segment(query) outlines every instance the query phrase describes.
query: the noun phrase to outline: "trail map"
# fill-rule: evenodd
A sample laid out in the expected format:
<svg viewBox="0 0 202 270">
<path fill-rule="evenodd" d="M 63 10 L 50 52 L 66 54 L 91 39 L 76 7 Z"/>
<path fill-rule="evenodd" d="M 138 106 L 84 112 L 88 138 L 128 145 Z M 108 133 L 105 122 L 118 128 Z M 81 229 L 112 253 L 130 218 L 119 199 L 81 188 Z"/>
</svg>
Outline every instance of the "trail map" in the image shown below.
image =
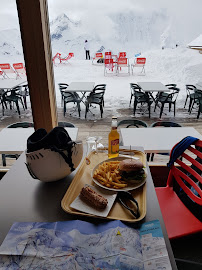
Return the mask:
<svg viewBox="0 0 202 270">
<path fill-rule="evenodd" d="M 161 229 L 160 222 L 156 220 L 142 224 L 139 229 L 135 229 L 131 226 L 125 224 L 120 221 L 112 221 L 97 225 L 87 222 L 76 220 L 74 221 L 69 221 L 50 223 L 34 223 L 20 222 L 14 223 L 0 248 L 0 269 L 24 270 L 27 269 L 59 270 L 68 269 L 72 270 L 113 269 L 136 270 L 168 270 L 172 269 L 170 263 L 165 243 Z"/>
</svg>

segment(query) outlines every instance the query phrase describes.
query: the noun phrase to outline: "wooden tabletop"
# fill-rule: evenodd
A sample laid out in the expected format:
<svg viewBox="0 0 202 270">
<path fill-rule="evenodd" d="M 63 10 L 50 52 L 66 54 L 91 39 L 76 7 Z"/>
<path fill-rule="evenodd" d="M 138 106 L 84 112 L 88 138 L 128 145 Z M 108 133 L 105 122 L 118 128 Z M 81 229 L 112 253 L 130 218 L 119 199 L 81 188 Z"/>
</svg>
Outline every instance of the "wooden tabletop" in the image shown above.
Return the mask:
<svg viewBox="0 0 202 270">
<path fill-rule="evenodd" d="M 27 140 L 29 136 L 33 134 L 34 130 L 34 128 L 30 127 L 28 128 L 5 128 L 0 131 L 0 153 L 9 154 L 20 154 L 27 149 Z M 77 139 L 78 129 L 79 128 L 65 128 L 71 138 L 71 139 L 75 141 Z"/>
<path fill-rule="evenodd" d="M 102 222 L 106 222 L 106 219 L 83 217 L 69 214 L 64 211 L 61 206 L 61 202 L 75 174 L 75 172 L 63 179 L 59 181 L 48 183 L 44 183 L 31 177 L 28 172 L 25 163 L 25 156 L 24 152 L 12 167 L 0 181 L 0 214 L 1 218 L 0 227 L 0 244 L 7 234 L 11 226 L 15 222 L 52 222 L 79 219 L 88 221 L 97 224 Z M 172 267 L 172 269 L 177 269 L 174 258 L 169 239 L 168 238 L 164 223 L 155 191 L 152 179 L 148 165 L 147 166 L 147 212 L 145 217 L 142 222 L 145 222 L 158 219 L 160 221 L 163 233 Z"/>
<path fill-rule="evenodd" d="M 202 139 L 202 135 L 196 130 L 192 127 L 156 127 L 154 128 L 121 128 L 120 130 L 123 143 L 124 146 L 128 146 L 133 145 L 135 144 L 143 147 L 146 153 L 169 153 L 174 145 L 180 141 L 182 139 L 187 136 L 192 136 L 197 138 Z"/>
</svg>

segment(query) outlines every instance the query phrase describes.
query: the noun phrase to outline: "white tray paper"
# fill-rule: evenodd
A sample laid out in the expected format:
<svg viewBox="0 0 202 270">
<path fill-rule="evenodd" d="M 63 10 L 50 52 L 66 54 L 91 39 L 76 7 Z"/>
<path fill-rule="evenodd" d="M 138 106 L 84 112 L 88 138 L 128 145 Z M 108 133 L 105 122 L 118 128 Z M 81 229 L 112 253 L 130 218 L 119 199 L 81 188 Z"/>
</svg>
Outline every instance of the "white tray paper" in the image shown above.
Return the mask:
<svg viewBox="0 0 202 270">
<path fill-rule="evenodd" d="M 108 201 L 107 207 L 106 208 L 102 210 L 92 207 L 83 200 L 80 197 L 80 195 L 71 203 L 70 207 L 71 207 L 77 210 L 94 215 L 103 217 L 107 217 L 114 202 L 116 198 L 117 194 L 117 193 L 112 191 L 106 190 L 97 186 L 95 186 L 87 185 L 86 183 L 85 187 L 87 186 L 91 187 L 94 191 L 106 198 Z"/>
</svg>

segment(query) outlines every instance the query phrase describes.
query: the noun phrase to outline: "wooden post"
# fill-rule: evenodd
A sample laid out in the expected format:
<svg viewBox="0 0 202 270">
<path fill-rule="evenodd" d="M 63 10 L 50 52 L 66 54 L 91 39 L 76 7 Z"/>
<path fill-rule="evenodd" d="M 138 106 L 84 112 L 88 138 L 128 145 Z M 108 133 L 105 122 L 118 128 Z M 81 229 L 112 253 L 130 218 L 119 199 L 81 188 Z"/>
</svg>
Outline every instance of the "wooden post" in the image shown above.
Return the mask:
<svg viewBox="0 0 202 270">
<path fill-rule="evenodd" d="M 49 24 L 48 13 L 47 0 L 16 0 L 18 12 L 24 56 L 30 96 L 34 125 L 35 129 L 41 128 L 45 128 L 48 132 L 57 125 L 56 97 L 55 95 L 54 78 L 52 60 L 52 56 Z"/>
</svg>

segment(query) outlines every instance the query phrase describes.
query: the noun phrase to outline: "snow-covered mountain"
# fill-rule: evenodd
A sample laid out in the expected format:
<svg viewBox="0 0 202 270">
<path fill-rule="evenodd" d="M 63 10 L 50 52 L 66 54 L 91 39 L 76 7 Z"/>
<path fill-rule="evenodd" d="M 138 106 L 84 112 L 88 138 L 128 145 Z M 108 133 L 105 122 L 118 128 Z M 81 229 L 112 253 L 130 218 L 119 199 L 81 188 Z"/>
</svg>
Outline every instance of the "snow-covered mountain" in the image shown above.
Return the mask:
<svg viewBox="0 0 202 270">
<path fill-rule="evenodd" d="M 103 46 L 107 50 L 112 50 L 115 54 L 119 51 L 127 51 L 128 57 L 132 57 L 135 53 L 153 49 L 158 49 L 162 47 L 174 47 L 177 42 L 179 45 L 179 40 L 177 40 L 175 30 L 173 32 L 172 21 L 166 12 L 166 10 L 160 9 L 162 10 L 149 12 L 127 11 L 120 13 L 110 13 L 97 16 L 95 15 L 93 19 L 83 18 L 77 21 L 70 19 L 67 15 L 62 14 L 50 22 L 50 26 L 53 56 L 59 51 L 64 57 L 70 52 L 74 52 L 75 58 L 79 59 L 83 59 L 84 55 L 84 42 L 87 38 L 90 44 L 91 55 L 93 54 Z M 22 50 L 20 33 L 19 29 L 12 29 L 8 30 L 0 31 L 0 56 L 2 57 L 8 55 L 23 55 Z"/>
<path fill-rule="evenodd" d="M 63 14 L 59 16 L 54 20 L 50 22 L 51 36 L 52 41 L 61 39 L 66 31 L 67 31 L 72 38 L 75 38 L 76 31 L 80 24 L 80 22 L 75 22 L 70 19 L 64 14 Z M 68 42 L 68 40 L 66 40 L 66 45 Z"/>
<path fill-rule="evenodd" d="M 22 54 L 22 48 L 21 37 L 19 29 L 8 29 L 10 30 L 6 30 L 0 31 L 0 55 L 8 57 L 9 56 L 23 55 Z"/>
<path fill-rule="evenodd" d="M 152 48 L 155 49 L 167 46 L 169 47 L 173 46 L 177 42 L 171 38 L 172 31 L 165 31 L 166 29 L 170 29 L 170 19 L 164 10 L 160 10 L 159 12 L 152 12 L 151 14 L 145 13 L 134 13 L 134 11 L 128 11 L 124 13 L 119 13 L 108 15 L 103 15 L 104 18 L 100 19 L 99 17 L 95 19 L 94 26 L 85 20 L 83 21 L 72 21 L 64 14 L 58 16 L 55 20 L 50 23 L 50 27 L 52 40 L 53 55 L 58 51 L 63 53 L 74 52 L 77 58 L 83 58 L 84 53 L 83 52 L 84 42 L 86 39 L 90 42 L 91 52 L 94 53 L 103 45 L 107 51 L 109 49 L 115 52 L 122 51 L 127 51 L 129 57 L 135 55 L 133 53 L 147 50 Z"/>
</svg>

